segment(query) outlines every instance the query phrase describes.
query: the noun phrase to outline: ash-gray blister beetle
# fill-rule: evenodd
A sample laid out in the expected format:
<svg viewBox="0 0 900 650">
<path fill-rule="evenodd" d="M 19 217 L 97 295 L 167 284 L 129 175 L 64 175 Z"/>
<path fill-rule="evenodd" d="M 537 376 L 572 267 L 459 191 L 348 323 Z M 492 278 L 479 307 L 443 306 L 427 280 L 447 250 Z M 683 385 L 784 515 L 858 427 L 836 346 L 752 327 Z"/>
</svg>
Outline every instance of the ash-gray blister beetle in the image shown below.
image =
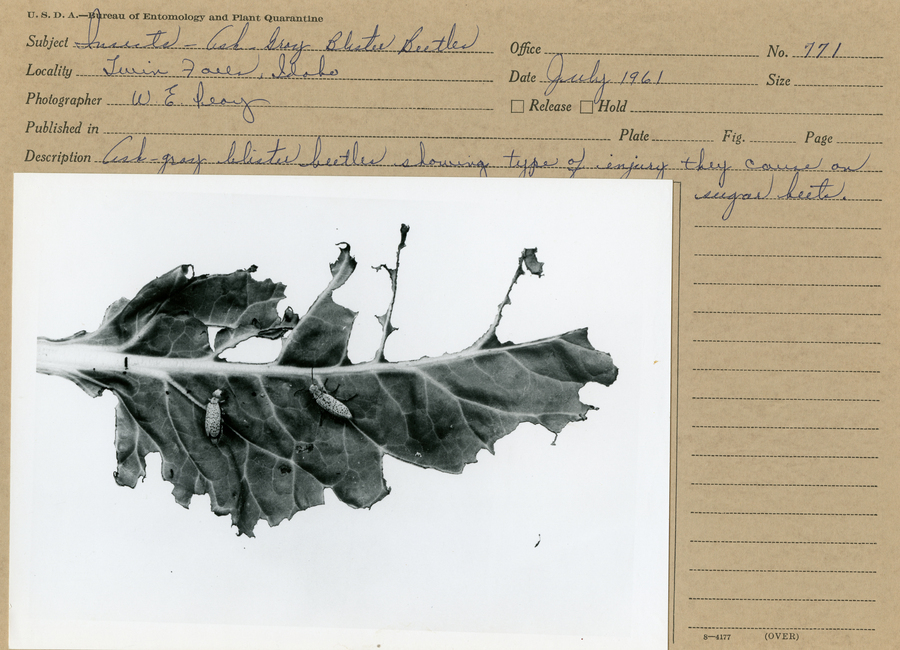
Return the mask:
<svg viewBox="0 0 900 650">
<path fill-rule="evenodd" d="M 350 409 L 327 390 L 327 385 L 322 384 L 313 376 L 311 368 L 311 383 L 309 386 L 309 390 L 318 406 L 327 413 L 338 418 L 349 420 L 353 419 Z M 346 400 L 347 401 L 353 399 L 356 395 Z M 335 393 L 339 390 L 339 386 L 335 389 Z"/>
<path fill-rule="evenodd" d="M 223 428 L 222 419 L 221 402 L 225 400 L 221 389 L 216 389 L 210 398 L 206 407 L 205 422 L 205 430 L 207 435 L 213 443 L 218 443 Z"/>
</svg>

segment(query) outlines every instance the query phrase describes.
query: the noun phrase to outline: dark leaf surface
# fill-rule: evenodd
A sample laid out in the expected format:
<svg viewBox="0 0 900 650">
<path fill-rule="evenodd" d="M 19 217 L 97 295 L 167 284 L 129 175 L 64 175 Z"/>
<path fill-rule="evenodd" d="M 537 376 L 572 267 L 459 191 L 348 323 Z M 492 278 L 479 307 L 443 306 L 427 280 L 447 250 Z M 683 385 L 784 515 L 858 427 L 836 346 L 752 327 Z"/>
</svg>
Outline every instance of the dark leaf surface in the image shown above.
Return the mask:
<svg viewBox="0 0 900 650">
<path fill-rule="evenodd" d="M 300 510 L 323 503 L 325 487 L 352 507 L 370 507 L 389 493 L 381 468 L 384 454 L 416 465 L 456 473 L 522 422 L 537 423 L 558 434 L 569 422 L 584 420 L 590 407 L 580 402 L 577 391 L 589 381 L 610 385 L 618 373 L 609 355 L 593 349 L 583 329 L 524 344 L 501 343 L 494 333 L 500 317 L 473 346 L 452 355 L 389 363 L 380 358 L 355 365 L 347 358 L 347 346 L 356 313 L 334 302 L 332 293 L 348 281 L 357 264 L 344 243 L 331 269 L 332 280 L 302 318 L 288 308 L 282 318 L 275 309 L 284 296 L 284 284 L 253 279 L 254 267 L 224 275 L 192 276 L 190 266 L 181 266 L 147 284 L 133 299 L 113 302 L 96 331 L 59 340 L 38 339 L 38 371 L 69 378 L 94 397 L 108 389 L 118 396 L 115 438 L 118 484 L 134 487 L 146 473 L 145 456 L 153 451 L 161 454 L 163 479 L 172 483 L 175 500 L 186 508 L 194 494 L 209 494 L 214 513 L 231 516 L 240 533 L 250 535 L 259 518 L 274 526 Z M 281 355 L 271 364 L 247 364 L 222 361 L 218 354 L 252 337 L 283 339 Z M 206 435 L 204 421 L 207 403 L 215 390 L 222 390 L 222 435 L 216 443 Z M 310 391 L 310 383 L 323 386 L 351 410 L 350 420 L 322 409 Z M 525 249 L 512 284 L 525 272 L 542 273 L 533 249 Z M 221 327 L 210 349 L 208 327 Z M 387 334 L 395 329 L 384 319 Z"/>
</svg>

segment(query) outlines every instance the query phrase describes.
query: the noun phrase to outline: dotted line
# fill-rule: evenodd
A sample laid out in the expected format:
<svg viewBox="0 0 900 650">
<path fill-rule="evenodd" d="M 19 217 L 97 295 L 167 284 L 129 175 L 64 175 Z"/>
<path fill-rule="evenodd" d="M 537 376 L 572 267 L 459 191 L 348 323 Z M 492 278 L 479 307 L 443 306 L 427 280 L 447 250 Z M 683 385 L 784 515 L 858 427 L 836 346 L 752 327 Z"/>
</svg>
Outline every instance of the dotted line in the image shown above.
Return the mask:
<svg viewBox="0 0 900 650">
<path fill-rule="evenodd" d="M 877 517 L 877 514 L 854 512 L 711 512 L 699 510 L 691 510 L 691 515 L 753 515 L 797 517 Z"/>
<path fill-rule="evenodd" d="M 835 144 L 851 144 L 858 145 L 882 145 L 884 142 L 866 142 L 844 141 L 840 141 Z"/>
<path fill-rule="evenodd" d="M 818 258 L 841 259 L 881 259 L 881 256 L 845 255 L 814 255 L 792 254 L 695 254 L 696 257 L 738 257 L 761 258 Z"/>
<path fill-rule="evenodd" d="M 819 112 L 774 112 L 752 111 L 682 111 L 660 110 L 638 110 L 630 112 L 637 113 L 656 113 L 679 114 L 730 114 L 753 115 L 788 115 L 811 116 L 883 116 L 883 113 L 841 113 Z"/>
<path fill-rule="evenodd" d="M 694 285 L 709 285 L 732 286 L 788 286 L 811 287 L 852 287 L 875 288 L 880 288 L 882 285 L 874 284 L 828 284 L 806 283 L 739 283 L 717 282 L 695 282 Z"/>
<path fill-rule="evenodd" d="M 844 87 L 867 88 L 882 88 L 884 85 L 866 85 L 844 84 L 792 84 L 796 87 Z"/>
<path fill-rule="evenodd" d="M 118 132 L 106 131 L 105 134 L 112 135 L 149 135 L 185 137 L 190 136 L 246 137 L 287 137 L 310 138 L 318 137 L 327 138 L 392 139 L 467 140 L 490 140 L 507 141 L 511 140 L 556 141 L 609 141 L 609 138 L 562 138 L 540 137 L 516 137 L 512 138 L 485 136 L 444 136 L 394 135 L 310 134 L 278 134 L 246 133 L 242 134 L 234 133 L 189 133 L 167 132 Z"/>
<path fill-rule="evenodd" d="M 720 340 L 694 339 L 694 342 L 736 343 L 756 343 L 779 344 L 820 344 L 863 345 L 880 345 L 880 342 L 863 342 L 847 341 L 843 342 L 835 341 L 798 341 L 776 340 Z"/>
<path fill-rule="evenodd" d="M 699 457 L 738 457 L 742 458 L 746 457 L 753 458 L 809 458 L 813 459 L 817 458 L 832 459 L 878 459 L 879 457 L 845 456 L 813 456 L 791 455 L 757 455 L 721 454 L 692 454 L 692 456 Z"/>
<path fill-rule="evenodd" d="M 692 425 L 692 428 L 723 429 L 765 429 L 788 430 L 839 430 L 868 431 L 876 431 L 881 429 L 877 427 L 816 427 L 794 426 L 751 426 L 729 425 Z M 817 457 L 852 458 L 858 458 L 859 457 L 843 456 L 783 456 L 786 457 Z M 878 458 L 876 457 L 864 457 L 867 458 Z"/>
<path fill-rule="evenodd" d="M 706 396 L 696 397 L 691 398 L 697 400 L 731 400 L 754 401 L 812 401 L 835 402 L 878 402 L 881 400 L 875 399 L 863 399 L 841 398 L 782 398 L 760 397 L 718 397 Z"/>
<path fill-rule="evenodd" d="M 876 571 L 862 570 L 775 570 L 753 569 L 705 569 L 693 568 L 688 571 L 699 572 L 767 572 L 790 573 L 843 573 L 866 574 L 876 574 Z"/>
<path fill-rule="evenodd" d="M 404 51 L 394 49 L 364 50 L 351 50 L 335 49 L 331 50 L 325 49 L 310 49 L 304 48 L 304 52 L 346 53 L 369 53 L 424 54 L 496 54 L 492 51 L 453 50 L 430 50 L 417 52 L 413 52 L 408 50 Z"/>
<path fill-rule="evenodd" d="M 273 78 L 247 76 L 197 75 L 155 75 L 152 79 L 185 79 L 189 78 L 201 80 L 210 79 L 249 80 L 258 81 L 367 81 L 390 82 L 429 82 L 452 83 L 493 83 L 493 80 L 445 79 L 397 78 L 363 78 L 341 77 L 291 77 Z M 108 79 L 110 75 L 102 74 L 78 74 L 77 77 L 88 78 L 96 77 Z M 115 74 L 115 78 L 148 78 L 148 75 L 135 75 Z"/>
<path fill-rule="evenodd" d="M 883 173 L 882 170 L 853 170 L 847 169 L 843 170 L 811 169 L 767 169 L 762 168 L 758 169 L 728 169 L 729 172 L 782 172 L 822 173 Z M 707 168 L 699 171 L 720 171 L 719 169 L 713 168 Z M 773 199 L 759 199 L 762 200 L 775 200 Z M 840 199 L 843 200 L 854 200 L 852 199 Z M 792 198 L 800 198 L 798 197 L 789 197 Z"/>
<path fill-rule="evenodd" d="M 810 631 L 875 631 L 875 628 L 847 628 L 803 627 L 745 627 L 723 626 L 690 626 L 689 629 L 707 629 L 720 630 L 724 629 L 733 630 L 787 630 Z"/>
<path fill-rule="evenodd" d="M 659 139 L 655 138 L 651 141 L 658 142 L 681 142 L 704 143 L 711 143 L 715 141 L 711 140 L 693 140 L 671 139 Z"/>
<path fill-rule="evenodd" d="M 401 51 L 394 49 L 353 50 L 339 49 L 322 49 L 303 47 L 302 52 L 349 53 L 366 53 L 370 54 L 381 53 L 401 53 Z M 491 51 L 451 50 L 431 50 L 427 51 L 415 52 L 406 51 L 402 53 L 417 54 L 495 54 Z M 228 51 L 268 52 L 277 53 L 297 52 L 299 50 L 288 48 L 236 48 L 228 47 Z M 165 47 L 166 51 L 188 51 L 217 52 L 216 48 L 211 50 L 204 47 L 183 47 Z M 136 49 L 146 49 L 123 46 L 108 46 L 102 48 L 103 51 L 120 49 L 132 51 Z M 75 49 L 91 49 L 81 47 Z"/>
<path fill-rule="evenodd" d="M 694 228 L 731 228 L 754 229 L 801 229 L 824 230 L 883 230 L 879 227 L 824 227 L 802 226 L 771 226 L 749 225 L 695 225 Z"/>
<path fill-rule="evenodd" d="M 558 54 L 578 56 L 649 56 L 672 57 L 715 57 L 738 58 L 759 58 L 759 55 L 727 54 L 701 54 L 679 53 L 627 53 L 605 52 L 596 53 L 582 52 L 548 52 L 548 54 Z"/>
<path fill-rule="evenodd" d="M 249 166 L 269 166 L 286 167 L 295 166 L 303 168 L 312 167 L 316 166 L 309 163 L 243 163 L 223 161 L 203 161 L 201 165 L 223 165 L 228 167 Z M 378 167 L 383 168 L 410 168 L 414 165 L 364 163 L 366 164 L 348 165 L 341 164 L 331 165 L 320 164 L 321 167 L 357 167 L 374 168 Z M 160 166 L 164 163 L 160 160 L 154 161 L 149 161 L 114 163 L 105 163 L 101 160 L 93 161 L 97 165 L 122 164 L 131 165 L 136 164 L 155 165 Z M 431 165 L 426 167 L 448 167 L 475 168 L 479 166 L 475 163 L 467 164 L 447 165 Z M 189 164 L 191 163 L 170 163 L 172 166 Z"/>
<path fill-rule="evenodd" d="M 819 369 L 745 369 L 723 368 L 694 368 L 693 371 L 710 371 L 733 372 L 771 372 L 826 373 L 841 373 L 864 374 L 880 374 L 880 371 L 841 370 Z"/>
<path fill-rule="evenodd" d="M 493 111 L 493 108 L 463 108 L 439 107 L 435 108 L 431 107 L 390 107 L 368 106 L 330 106 L 308 105 L 276 105 L 264 104 L 266 105 L 252 106 L 253 110 L 260 108 L 279 108 L 302 109 L 342 109 L 365 110 L 407 110 L 430 111 Z M 170 104 L 155 103 L 151 104 L 139 104 L 139 106 L 162 107 L 170 106 L 194 108 L 197 104 Z M 110 103 L 109 106 L 134 106 L 130 103 Z M 225 108 L 244 108 L 244 105 L 226 105 Z"/>
<path fill-rule="evenodd" d="M 604 83 L 608 85 L 633 86 L 649 87 L 647 86 L 670 85 L 710 86 L 758 86 L 761 84 L 755 83 L 727 82 L 638 82 L 625 80 L 617 82 L 613 81 L 608 81 Z M 567 81 L 561 82 L 568 84 L 595 84 L 599 81 L 583 80 L 577 81 Z M 538 83 L 542 84 L 561 83 L 555 80 L 543 80 Z M 654 112 L 652 111 L 633 111 L 636 112 Z M 126 76 L 124 75 L 115 75 L 118 76 Z"/>
<path fill-rule="evenodd" d="M 336 167 L 351 167 L 404 169 L 415 168 L 422 166 L 418 164 L 403 164 L 371 163 L 349 164 L 340 163 L 327 165 L 323 162 L 317 165 L 310 163 L 264 163 L 217 161 L 202 161 L 202 166 L 213 165 L 220 165 L 228 167 L 251 166 L 259 167 L 264 166 L 289 167 L 294 166 L 302 168 L 315 167 L 329 168 Z M 444 169 L 449 168 L 474 169 L 481 166 L 475 161 L 461 163 L 424 165 L 425 168 Z M 164 161 L 160 160 L 147 161 L 109 162 L 105 163 L 101 160 L 95 160 L 92 164 L 101 165 L 120 164 L 129 165 L 140 164 L 162 166 Z M 196 160 L 186 162 L 168 163 L 173 166 L 181 166 L 186 165 L 196 167 Z M 507 168 L 494 168 L 504 170 Z"/>
<path fill-rule="evenodd" d="M 303 52 L 310 52 L 339 53 L 350 53 L 354 54 L 369 53 L 422 54 L 495 54 L 495 52 L 489 51 L 457 50 L 426 50 L 415 52 L 407 50 L 403 51 L 396 49 L 358 50 L 336 49 L 325 49 L 307 48 L 303 47 Z M 249 48 L 245 50 L 241 47 L 236 51 L 262 51 Z M 274 52 L 281 52 L 282 50 L 273 49 Z M 294 50 L 284 50 L 287 51 L 296 51 Z M 205 48 L 196 48 L 200 50 Z"/>
<path fill-rule="evenodd" d="M 266 163 L 215 161 L 207 161 L 203 160 L 201 165 L 223 165 L 228 167 L 247 166 L 266 166 L 287 167 L 294 166 L 302 168 L 314 167 L 335 167 L 394 168 L 403 169 L 416 168 L 422 166 L 418 164 L 384 163 L 367 163 L 347 164 L 343 163 L 327 164 L 266 162 Z M 101 160 L 94 160 L 92 164 L 101 165 L 120 164 L 129 165 L 140 164 L 161 166 L 164 161 L 160 160 L 116 162 L 105 162 Z M 480 166 L 476 161 L 459 163 L 423 165 L 428 168 L 476 168 Z M 173 166 L 187 165 L 197 167 L 197 161 L 192 161 L 167 163 Z M 501 167 L 493 169 L 506 170 L 507 168 Z"/>
<path fill-rule="evenodd" d="M 317 166 L 310 163 L 243 163 L 223 161 L 202 161 L 202 165 L 224 165 L 229 167 L 244 166 L 273 166 L 284 167 L 295 166 L 303 168 Z M 340 164 L 330 165 L 322 164 L 317 165 L 323 167 L 358 167 L 373 168 L 377 167 L 388 168 L 407 168 L 414 167 L 414 165 L 380 163 Z M 159 166 L 163 164 L 163 160 L 139 161 L 132 161 L 117 163 L 105 163 L 101 160 L 97 160 L 92 162 L 99 165 L 120 164 L 132 165 L 136 164 L 155 165 Z M 448 165 L 431 165 L 430 167 L 462 167 L 473 168 L 479 166 L 473 162 L 471 163 Z M 189 161 L 184 163 L 168 163 L 174 166 L 177 165 L 192 164 L 196 167 L 196 161 Z"/>
<path fill-rule="evenodd" d="M 692 482 L 691 485 L 700 486 L 748 486 L 771 487 L 827 487 L 850 488 L 877 488 L 877 485 L 861 485 L 839 484 L 774 484 L 752 483 L 702 483 Z"/>
<path fill-rule="evenodd" d="M 762 315 L 806 315 L 829 316 L 881 316 L 881 314 L 875 313 L 851 313 L 829 312 L 785 312 L 743 311 L 695 311 L 692 313 L 699 314 L 739 314 Z"/>
<path fill-rule="evenodd" d="M 824 599 L 802 598 L 744 598 L 700 597 L 690 597 L 689 600 L 712 601 L 764 601 L 768 602 L 772 601 L 777 602 L 866 602 L 873 603 L 878 601 L 871 599 Z"/>
<path fill-rule="evenodd" d="M 757 143 L 778 144 L 796 144 L 796 141 L 755 141 L 751 140 L 747 142 L 753 143 Z"/>
<path fill-rule="evenodd" d="M 633 86 L 641 86 L 643 87 L 650 86 L 665 85 L 661 82 L 639 82 L 626 80 L 624 81 L 608 81 L 602 82 L 606 85 Z M 545 84 L 557 83 L 574 84 L 590 84 L 595 85 L 601 82 L 600 80 L 576 80 L 568 81 L 546 80 L 542 80 L 538 83 Z M 699 83 L 683 82 L 682 85 L 700 85 Z M 738 85 L 736 84 L 721 84 L 724 85 Z M 676 85 L 673 81 L 672 85 Z"/>
<path fill-rule="evenodd" d="M 182 47 L 166 46 L 164 51 L 210 51 L 214 52 L 216 50 L 208 50 L 203 47 L 195 47 L 180 46 Z M 126 46 L 119 46 L 111 45 L 101 48 L 96 48 L 100 51 L 111 50 L 132 50 L 136 49 L 143 50 L 152 48 L 134 48 Z M 268 51 L 266 50 L 255 50 L 248 48 L 238 48 L 233 51 Z M 76 45 L 74 49 L 81 50 L 90 50 L 95 48 L 80 47 Z M 282 53 L 294 50 L 270 50 Z M 87 15 L 81 15 L 77 18 L 87 18 Z M 303 51 L 309 51 L 304 46 Z M 233 49 L 229 48 L 230 52 Z"/>
<path fill-rule="evenodd" d="M 724 82 L 660 82 L 656 83 L 652 83 L 640 84 L 643 85 L 690 85 L 715 86 L 758 86 L 761 84 L 754 83 Z"/>
<path fill-rule="evenodd" d="M 829 545 L 877 545 L 877 542 L 848 542 L 826 541 L 770 541 L 738 540 L 690 540 L 691 543 L 713 543 L 736 544 L 806 544 Z"/>
<path fill-rule="evenodd" d="M 837 198 L 807 199 L 799 197 L 786 197 L 756 198 L 752 200 L 771 201 L 806 201 L 813 200 L 821 202 L 881 202 L 883 199 L 853 198 Z M 724 196 L 713 196 L 711 197 L 697 197 L 698 199 L 711 200 L 715 199 L 720 200 L 734 200 Z M 761 171 L 759 170 L 728 170 L 733 172 L 748 171 Z M 801 170 L 809 172 L 816 170 Z M 761 170 L 764 171 L 777 171 L 775 170 Z M 854 172 L 857 173 L 867 173 L 865 172 Z M 789 170 L 780 170 L 783 171 L 791 171 Z"/>
<path fill-rule="evenodd" d="M 818 56 L 798 55 L 792 55 L 792 58 L 796 58 L 814 60 L 820 60 L 825 61 L 833 59 L 883 59 L 882 56 L 843 56 L 822 57 Z"/>
</svg>

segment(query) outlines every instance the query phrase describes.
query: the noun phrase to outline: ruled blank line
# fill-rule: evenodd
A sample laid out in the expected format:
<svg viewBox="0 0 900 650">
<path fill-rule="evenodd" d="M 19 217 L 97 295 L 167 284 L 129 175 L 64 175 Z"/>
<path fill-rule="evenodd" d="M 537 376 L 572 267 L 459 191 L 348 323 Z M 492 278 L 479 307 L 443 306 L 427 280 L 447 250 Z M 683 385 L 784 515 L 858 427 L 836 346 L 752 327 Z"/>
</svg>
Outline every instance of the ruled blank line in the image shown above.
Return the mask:
<svg viewBox="0 0 900 650">
<path fill-rule="evenodd" d="M 835 56 L 827 57 L 803 55 L 792 55 L 792 58 L 826 61 L 836 59 L 882 59 L 885 57 L 879 56 Z"/>
<path fill-rule="evenodd" d="M 656 83 L 652 83 L 640 84 L 645 86 L 654 85 L 690 85 L 713 86 L 758 86 L 761 84 L 755 83 L 733 82 L 658 82 Z M 630 84 L 634 86 L 638 84 Z M 626 81 L 626 85 L 628 85 Z"/>
<path fill-rule="evenodd" d="M 861 255 L 815 255 L 793 254 L 721 254 L 695 253 L 695 257 L 736 257 L 759 258 L 818 258 L 841 259 L 881 259 L 881 256 Z"/>
<path fill-rule="evenodd" d="M 690 597 L 689 600 L 708 601 L 749 601 L 754 602 L 758 601 L 775 602 L 857 602 L 874 603 L 878 601 L 871 599 L 830 599 L 808 598 L 736 598 L 714 597 Z"/>
<path fill-rule="evenodd" d="M 880 345 L 880 342 L 839 341 L 798 341 L 776 340 L 729 340 L 707 339 L 694 339 L 693 342 L 726 343 L 753 343 L 776 344 L 822 344 L 845 345 Z"/>
<path fill-rule="evenodd" d="M 843 427 L 799 426 L 760 426 L 738 425 L 692 425 L 692 428 L 723 429 L 767 429 L 790 430 L 834 430 L 873 431 L 881 430 L 877 427 Z"/>
<path fill-rule="evenodd" d="M 341 53 L 352 54 L 369 53 L 367 54 L 388 53 L 400 54 L 404 53 L 415 54 L 480 54 L 493 55 L 494 51 L 456 50 L 423 50 L 418 52 L 404 51 L 396 49 L 373 49 L 367 50 L 363 49 L 357 50 L 337 48 L 333 49 L 311 48 L 303 46 L 301 51 L 313 53 L 317 52 L 337 54 Z M 269 52 L 278 53 L 297 52 L 301 50 L 286 48 L 256 48 L 228 47 L 227 51 L 248 52 Z M 165 51 L 195 51 L 206 52 L 211 51 L 205 46 L 193 46 L 171 47 L 167 45 Z M 103 47 L 103 50 L 125 50 L 134 51 L 134 47 L 125 45 L 121 46 L 110 45 Z M 89 48 L 80 48 L 76 46 L 76 49 L 91 49 Z"/>
<path fill-rule="evenodd" d="M 664 85 L 714 86 L 757 86 L 761 85 L 757 83 L 737 82 L 642 82 L 628 81 L 627 80 L 618 82 L 612 81 L 606 81 L 605 85 L 636 86 L 646 87 Z M 600 81 L 594 80 L 572 80 L 563 82 L 567 84 L 596 84 Z M 560 82 L 556 80 L 542 80 L 538 83 L 547 84 L 555 84 Z"/>
<path fill-rule="evenodd" d="M 759 569 L 720 569 L 698 568 L 692 568 L 688 571 L 697 572 L 756 572 L 765 573 L 769 572 L 776 573 L 845 573 L 868 574 L 876 574 L 878 571 L 870 570 L 791 570 Z"/>
<path fill-rule="evenodd" d="M 681 111 L 669 110 L 636 110 L 630 112 L 637 113 L 654 113 L 677 114 L 715 114 L 746 115 L 788 115 L 811 116 L 883 116 L 883 113 L 842 113 L 820 112 L 775 112 L 753 111 L 689 111 L 685 110 Z"/>
<path fill-rule="evenodd" d="M 761 168 L 757 169 L 728 169 L 729 172 L 760 172 L 764 173 L 785 172 L 820 173 L 883 173 L 883 170 L 870 170 L 848 169 L 839 170 L 817 169 L 770 169 Z M 711 168 L 706 168 L 698 171 L 712 171 L 721 172 L 721 169 Z M 752 199 L 755 200 L 776 200 L 774 199 Z M 795 144 L 787 142 L 778 142 L 786 144 Z M 800 197 L 787 197 L 790 198 L 802 198 Z M 828 200 L 826 199 L 814 199 L 817 200 Z M 840 199 L 843 200 L 853 200 L 851 199 Z"/>
<path fill-rule="evenodd" d="M 813 230 L 874 230 L 881 231 L 882 227 L 834 227 L 812 226 L 774 226 L 752 225 L 694 225 L 695 228 L 710 228 L 743 229 L 790 229 Z"/>
<path fill-rule="evenodd" d="M 798 87 L 839 87 L 844 88 L 848 87 L 853 88 L 883 88 L 883 85 L 873 85 L 851 84 L 793 84 L 793 86 Z"/>
<path fill-rule="evenodd" d="M 748 512 L 726 511 L 721 512 L 713 511 L 691 511 L 691 514 L 710 515 L 739 515 L 762 516 L 833 516 L 866 517 L 877 517 L 878 515 L 874 513 L 819 513 L 797 512 Z"/>
<path fill-rule="evenodd" d="M 404 110 L 427 111 L 493 111 L 493 108 L 467 108 L 445 107 L 393 107 L 371 106 L 333 106 L 311 105 L 268 105 L 253 106 L 254 110 L 258 108 L 278 108 L 301 109 L 326 109 L 377 110 Z M 158 107 L 196 107 L 196 104 L 177 104 L 149 103 L 147 104 L 140 104 L 137 106 Z M 109 106 L 126 106 L 130 107 L 135 105 L 128 103 L 110 103 Z M 242 105 L 225 105 L 224 108 L 246 108 Z"/>
<path fill-rule="evenodd" d="M 728 282 L 695 282 L 694 285 L 711 285 L 734 286 L 780 286 L 803 287 L 842 287 L 875 288 L 880 288 L 881 284 L 829 284 L 807 283 L 740 283 L 736 282 L 732 283 Z"/>
<path fill-rule="evenodd" d="M 792 455 L 762 455 L 740 454 L 692 454 L 693 457 L 717 457 L 740 458 L 798 458 L 821 459 L 877 459 L 880 457 L 854 456 L 814 456 Z"/>
<path fill-rule="evenodd" d="M 690 626 L 689 629 L 734 630 L 785 630 L 808 631 L 875 631 L 875 628 L 849 628 L 803 627 L 747 627 L 725 626 Z"/>
<path fill-rule="evenodd" d="M 584 52 L 547 52 L 547 54 L 557 54 L 577 56 L 649 56 L 672 57 L 716 57 L 739 58 L 759 58 L 760 55 L 732 54 L 706 54 L 684 53 L 632 53 L 602 52 L 598 53 Z"/>
<path fill-rule="evenodd" d="M 823 316 L 881 316 L 881 313 L 863 313 L 841 312 L 775 312 L 753 311 L 700 311 L 696 310 L 692 313 L 699 314 L 727 314 L 750 315 L 800 315 Z"/>
<path fill-rule="evenodd" d="M 882 202 L 881 198 L 832 198 L 810 199 L 797 196 L 795 197 L 752 198 L 755 201 L 805 201 L 814 200 L 821 203 L 828 202 Z M 707 200 L 733 200 L 733 198 L 724 196 L 712 196 L 710 197 L 697 197 L 698 199 Z M 759 170 L 729 170 L 734 172 L 747 171 L 761 171 Z M 865 171 L 849 172 L 846 173 L 866 173 Z M 816 170 L 796 170 L 799 171 L 808 171 L 812 172 Z M 773 170 L 761 170 L 764 171 L 775 171 Z M 840 172 L 830 172 L 834 174 Z"/>
<path fill-rule="evenodd" d="M 493 80 L 481 79 L 435 79 L 413 78 L 368 78 L 334 77 L 256 77 L 249 76 L 245 77 L 211 75 L 156 75 L 153 79 L 197 79 L 201 80 L 214 79 L 246 80 L 261 81 L 347 81 L 364 82 L 368 81 L 381 82 L 414 82 L 419 83 L 428 82 L 451 83 L 493 83 Z M 103 78 L 110 78 L 105 74 L 79 74 L 75 77 L 88 78 L 96 77 Z M 147 78 L 147 75 L 139 75 L 116 74 L 115 78 Z"/>
<path fill-rule="evenodd" d="M 691 399 L 698 400 L 730 400 L 753 401 L 810 401 L 833 402 L 879 402 L 879 399 L 832 398 L 785 398 L 763 397 L 729 397 L 707 396 L 696 396 Z"/>
<path fill-rule="evenodd" d="M 834 541 L 768 541 L 746 540 L 690 540 L 691 543 L 706 543 L 739 544 L 800 544 L 823 545 L 877 545 L 877 542 L 856 542 Z"/>
<path fill-rule="evenodd" d="M 691 485 L 698 486 L 725 486 L 758 487 L 818 487 L 841 488 L 877 488 L 877 485 L 835 484 L 786 484 L 764 483 L 702 483 L 692 482 Z"/>
<path fill-rule="evenodd" d="M 292 163 L 282 162 L 249 162 L 223 161 L 209 161 L 203 160 L 202 165 L 222 165 L 230 167 L 241 166 L 253 166 L 258 167 L 263 166 L 286 167 L 294 166 L 302 168 L 306 168 L 316 165 L 308 162 L 296 162 Z M 355 164 L 351 163 L 347 164 L 341 162 L 334 165 L 342 167 L 353 166 L 372 168 L 408 169 L 412 167 L 421 167 L 419 163 L 414 164 L 392 163 L 371 163 L 367 162 Z M 117 161 L 111 162 L 100 160 L 94 160 L 91 164 L 103 165 L 116 164 L 132 165 L 139 164 L 160 166 L 163 161 L 156 159 L 143 161 Z M 436 160 L 434 164 L 424 166 L 429 167 L 479 167 L 474 161 L 459 163 L 436 164 Z M 188 161 L 193 165 L 197 161 Z M 320 163 L 323 167 L 326 163 Z M 180 162 L 176 164 L 185 164 Z"/>
<path fill-rule="evenodd" d="M 484 140 L 513 141 L 521 140 L 536 141 L 609 141 L 609 138 L 566 138 L 544 137 L 510 137 L 488 136 L 440 136 L 418 135 L 368 135 L 338 134 L 314 134 L 260 133 L 256 134 L 248 133 L 206 133 L 152 132 L 122 132 L 106 131 L 105 134 L 114 135 L 151 135 L 184 137 L 193 136 L 242 137 L 267 137 L 334 138 L 381 139 L 444 140 Z"/>
<path fill-rule="evenodd" d="M 777 372 L 820 373 L 840 373 L 863 374 L 880 374 L 880 371 L 866 370 L 843 370 L 821 369 L 747 369 L 725 368 L 694 368 L 694 371 L 738 372 Z"/>
<path fill-rule="evenodd" d="M 485 51 L 465 50 L 459 49 L 453 50 L 449 49 L 441 50 L 425 50 L 417 51 L 394 49 L 372 49 L 368 50 L 362 49 L 343 49 L 336 47 L 333 49 L 311 48 L 303 47 L 303 52 L 341 53 L 354 54 L 362 54 L 367 53 L 371 54 L 380 53 L 409 54 L 481 54 L 492 55 L 496 53 L 492 51 Z M 276 52 L 281 50 L 274 49 L 270 50 L 263 50 L 260 48 L 237 48 L 233 51 L 271 51 Z M 165 48 L 168 49 L 198 49 L 206 51 L 206 48 Z M 232 47 L 227 49 L 232 52 Z"/>
</svg>

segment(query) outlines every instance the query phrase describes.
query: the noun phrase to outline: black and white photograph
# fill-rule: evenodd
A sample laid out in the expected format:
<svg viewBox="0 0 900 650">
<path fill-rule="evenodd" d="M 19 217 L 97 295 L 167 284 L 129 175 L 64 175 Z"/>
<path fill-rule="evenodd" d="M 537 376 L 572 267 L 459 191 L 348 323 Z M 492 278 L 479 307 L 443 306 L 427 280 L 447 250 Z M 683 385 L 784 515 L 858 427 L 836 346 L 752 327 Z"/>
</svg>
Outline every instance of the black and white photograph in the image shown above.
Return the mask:
<svg viewBox="0 0 900 650">
<path fill-rule="evenodd" d="M 672 256 L 672 182 L 637 180 L 16 174 L 14 196 L 10 632 L 13 647 L 106 648 L 654 648 L 665 644 L 668 585 Z"/>
</svg>

